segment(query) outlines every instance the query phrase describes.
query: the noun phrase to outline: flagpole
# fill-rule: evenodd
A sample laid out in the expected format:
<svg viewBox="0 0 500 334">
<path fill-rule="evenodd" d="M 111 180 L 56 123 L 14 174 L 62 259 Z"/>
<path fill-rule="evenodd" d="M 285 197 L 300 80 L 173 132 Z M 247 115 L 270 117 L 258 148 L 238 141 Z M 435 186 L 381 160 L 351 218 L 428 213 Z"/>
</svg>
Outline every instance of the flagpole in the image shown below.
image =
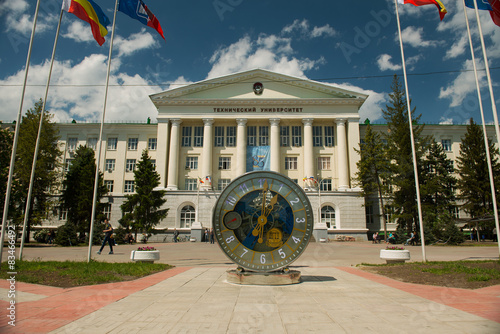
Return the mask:
<svg viewBox="0 0 500 334">
<path fill-rule="evenodd" d="M 31 175 L 27 199 L 26 204 L 23 227 L 21 243 L 19 256 L 19 260 L 22 260 L 22 257 L 26 233 L 27 228 L 30 209 L 36 166 L 37 159 L 39 151 L 43 121 L 48 93 L 52 71 L 58 39 L 63 14 L 63 10 L 61 9 L 55 40 L 53 48 L 51 60 L 48 77 L 46 85 L 45 96 L 43 100 L 41 113 L 37 137 L 34 154 L 32 166 Z"/>
<path fill-rule="evenodd" d="M 423 224 L 421 203 L 420 194 L 418 173 L 414 139 L 412 124 L 412 119 L 410 101 L 407 79 L 405 60 L 403 44 L 400 23 L 399 13 L 397 0 L 394 0 L 396 9 L 397 22 L 401 53 L 404 78 L 408 113 L 410 134 L 411 139 L 412 153 L 416 191 L 420 231 L 421 239 L 422 257 L 424 264 L 426 261 L 425 243 L 424 234 L 424 229 Z"/>
<path fill-rule="evenodd" d="M 496 195 L 492 165 L 489 148 L 489 143 L 486 130 L 486 126 L 481 98 L 480 89 L 475 61 L 474 50 L 472 44 L 472 40 L 467 16 L 465 3 L 463 3 L 464 9 L 464 13 L 466 21 L 470 46 L 474 69 L 479 104 L 481 115 L 486 152 L 490 182 L 490 186 L 492 194 L 492 198 L 494 213 L 494 218 L 496 230 L 500 232 L 500 228 Z M 498 127 L 498 122 L 495 103 L 489 73 L 489 68 L 486 54 L 484 46 L 484 38 L 483 40 L 481 25 L 478 13 L 478 9 L 476 1 L 474 1 L 476 16 L 480 33 L 485 63 L 492 102 L 492 106 L 495 123 L 495 127 L 497 135 L 497 142 L 500 142 L 500 137 Z M 500 254 L 500 238 L 497 237 L 497 241 L 499 249 L 499 256 Z"/>
<path fill-rule="evenodd" d="M 5 198 L 1 232 L 0 241 L 0 264 L 2 260 L 3 245 L 5 236 L 5 230 L 7 223 L 10 198 L 15 161 L 17 147 L 22 116 L 23 101 L 24 99 L 28 74 L 31 55 L 32 48 L 36 26 L 40 3 L 40 0 L 37 0 L 37 3 L 33 21 L 32 31 L 30 41 L 26 63 L 24 81 L 20 103 L 18 115 L 15 130 L 10 163 L 8 179 L 6 190 L 6 194 Z"/>
<path fill-rule="evenodd" d="M 87 261 L 90 262 L 91 260 L 92 245 L 93 239 L 93 233 L 95 218 L 97 202 L 97 197 L 99 174 L 99 167 L 101 158 L 103 129 L 104 125 L 108 91 L 112 52 L 114 35 L 115 29 L 116 17 L 118 5 L 118 0 L 116 0 L 115 3 L 112 31 L 110 41 L 110 45 L 108 58 L 107 73 L 105 90 L 103 110 L 101 122 L 100 126 L 100 130 L 98 144 L 98 149 L 96 166 L 93 198 L 89 240 L 88 255 Z"/>
</svg>

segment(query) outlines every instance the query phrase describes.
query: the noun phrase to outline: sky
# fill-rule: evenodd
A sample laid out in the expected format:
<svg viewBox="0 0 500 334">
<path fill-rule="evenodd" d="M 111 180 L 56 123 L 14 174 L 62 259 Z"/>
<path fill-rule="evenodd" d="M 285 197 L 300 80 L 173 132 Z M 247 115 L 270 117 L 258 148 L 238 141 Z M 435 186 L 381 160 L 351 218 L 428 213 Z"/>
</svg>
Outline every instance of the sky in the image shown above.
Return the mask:
<svg viewBox="0 0 500 334">
<path fill-rule="evenodd" d="M 403 75 L 394 0 L 363 1 L 291 0 L 250 1 L 246 0 L 176 1 L 144 0 L 146 4 L 159 20 L 164 32 L 165 40 L 153 29 L 121 13 L 117 13 L 111 61 L 111 71 L 106 109 L 106 122 L 145 122 L 149 116 L 154 122 L 157 112 L 148 95 L 207 79 L 258 68 L 316 81 L 370 95 L 360 110 L 360 123 L 368 118 L 373 123 L 384 123 L 382 111 L 388 103 L 394 74 Z M 448 11 L 443 21 L 439 20 L 438 9 L 433 5 L 416 7 L 409 4 L 398 6 L 399 11 L 411 102 L 422 122 L 428 124 L 465 124 L 472 117 L 477 123 L 481 122 L 478 100 L 462 0 L 442 0 Z M 53 115 L 56 122 L 100 122 L 102 115 L 112 24 L 103 46 L 99 46 L 92 36 L 90 26 L 72 14 L 64 13 L 56 51 L 46 109 Z M 0 121 L 7 123 L 16 119 L 19 112 L 36 0 L 0 1 Z M 22 110 L 23 114 L 44 96 L 62 0 L 44 0 L 40 6 Z M 494 25 L 488 12 L 480 11 L 480 17 L 496 102 L 500 102 L 500 27 Z M 468 13 L 480 83 L 486 123 L 493 123 L 493 116 L 478 29 L 474 10 L 468 9 Z M 114 0 L 94 0 L 113 23 Z"/>
</svg>

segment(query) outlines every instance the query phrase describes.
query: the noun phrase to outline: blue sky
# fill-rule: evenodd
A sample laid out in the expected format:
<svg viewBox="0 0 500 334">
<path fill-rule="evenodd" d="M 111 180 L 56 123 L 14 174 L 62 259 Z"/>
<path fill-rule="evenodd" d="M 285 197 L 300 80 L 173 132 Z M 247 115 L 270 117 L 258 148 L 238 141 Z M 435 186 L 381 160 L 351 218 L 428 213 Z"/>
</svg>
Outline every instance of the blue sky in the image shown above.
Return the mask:
<svg viewBox="0 0 500 334">
<path fill-rule="evenodd" d="M 153 29 L 118 12 L 112 59 L 112 67 L 106 117 L 107 121 L 145 121 L 147 117 L 155 118 L 156 111 L 148 95 L 186 84 L 231 73 L 260 68 L 314 80 L 364 93 L 370 96 L 360 111 L 362 121 L 368 118 L 374 123 L 383 123 L 381 110 L 387 105 L 393 74 L 402 75 L 401 58 L 393 0 L 365 1 L 316 1 L 274 0 L 253 2 L 246 0 L 174 1 L 145 0 L 148 7 L 157 17 L 162 26 L 166 41 Z M 462 4 L 461 0 L 442 0 L 449 12 L 441 23 L 435 6 L 399 5 L 412 106 L 425 123 L 465 124 L 471 116 L 480 123 L 478 103 Z M 100 47 L 93 38 L 88 24 L 71 14 L 64 13 L 49 94 L 47 109 L 54 114 L 56 121 L 66 122 L 73 120 L 100 121 L 103 108 L 105 78 L 111 31 L 106 38 L 106 43 Z M 17 118 L 27 53 L 36 0 L 0 0 L 0 105 L 0 121 L 9 122 Z M 62 0 L 44 0 L 38 18 L 23 110 L 30 108 L 43 96 Z M 500 98 L 500 27 L 494 25 L 488 13 L 481 12 L 481 19 L 497 104 Z M 484 68 L 474 10 L 468 10 L 478 67 Z M 481 70 L 480 75 L 486 122 L 491 123 L 493 119 L 485 72 Z M 115 0 L 95 0 L 112 21 Z"/>
</svg>

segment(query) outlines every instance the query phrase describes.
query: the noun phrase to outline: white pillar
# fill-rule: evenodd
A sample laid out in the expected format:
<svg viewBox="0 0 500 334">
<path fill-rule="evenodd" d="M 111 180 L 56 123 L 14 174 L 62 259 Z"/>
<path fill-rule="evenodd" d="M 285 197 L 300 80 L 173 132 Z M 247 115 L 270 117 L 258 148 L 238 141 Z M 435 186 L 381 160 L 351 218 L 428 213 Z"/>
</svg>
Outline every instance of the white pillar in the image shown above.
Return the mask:
<svg viewBox="0 0 500 334">
<path fill-rule="evenodd" d="M 360 159 L 359 149 L 360 149 L 359 145 L 360 141 L 359 124 L 359 118 L 349 118 L 347 121 L 347 144 L 348 152 L 349 168 L 348 172 L 351 180 L 357 176 L 355 174 L 357 170 L 357 164 Z M 354 185 L 351 185 L 351 189 L 353 189 L 357 191 L 361 191 L 361 188 L 353 188 Z M 355 151 L 358 150 L 358 152 Z"/>
<path fill-rule="evenodd" d="M 339 182 L 338 189 L 340 190 L 344 190 L 349 188 L 349 170 L 347 152 L 347 145 L 346 128 L 345 119 L 336 119 L 337 131 L 337 160 L 338 164 L 337 166 Z"/>
<path fill-rule="evenodd" d="M 270 138 L 270 151 L 271 159 L 270 170 L 280 173 L 280 132 L 279 128 L 280 118 L 273 118 L 269 120 L 271 125 Z"/>
<path fill-rule="evenodd" d="M 203 119 L 204 125 L 204 133 L 203 144 L 202 159 L 201 163 L 202 167 L 201 171 L 203 175 L 199 176 L 202 178 L 204 182 L 201 186 L 201 190 L 208 190 L 212 189 L 211 183 L 207 182 L 205 179 L 207 176 L 212 177 L 212 165 L 213 131 L 212 132 L 214 120 L 212 119 Z"/>
<path fill-rule="evenodd" d="M 183 121 L 180 119 L 171 119 L 172 124 L 170 141 L 170 145 L 168 167 L 167 190 L 178 190 L 178 175 L 179 157 L 180 135 L 180 125 Z"/>
<path fill-rule="evenodd" d="M 167 174 L 168 174 L 167 167 L 167 157 L 169 137 L 169 119 L 158 119 L 157 134 L 157 142 L 156 165 L 156 169 L 159 174 L 160 178 L 160 182 L 159 187 L 165 188 L 166 184 Z"/>
<path fill-rule="evenodd" d="M 242 175 L 246 173 L 246 137 L 247 133 L 246 128 L 247 119 L 236 119 L 237 125 L 237 143 L 236 164 L 237 168 L 236 169 L 236 173 L 235 177 Z"/>
<path fill-rule="evenodd" d="M 304 169 L 305 177 L 309 178 L 315 176 L 314 164 L 313 143 L 313 133 L 312 128 L 313 118 L 303 119 L 302 121 L 304 125 Z M 313 184 L 308 181 L 306 181 L 304 189 L 305 188 L 309 190 L 312 190 Z"/>
</svg>

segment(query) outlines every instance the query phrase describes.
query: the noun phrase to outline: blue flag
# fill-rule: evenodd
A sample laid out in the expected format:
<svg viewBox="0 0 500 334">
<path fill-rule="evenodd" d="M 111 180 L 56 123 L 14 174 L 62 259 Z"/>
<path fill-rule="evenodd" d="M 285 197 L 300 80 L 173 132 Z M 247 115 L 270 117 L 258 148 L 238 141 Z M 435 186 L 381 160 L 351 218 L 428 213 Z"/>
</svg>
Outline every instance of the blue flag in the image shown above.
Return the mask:
<svg viewBox="0 0 500 334">
<path fill-rule="evenodd" d="M 142 0 L 120 0 L 119 3 L 118 11 L 120 11 L 134 19 L 135 19 L 146 25 L 155 29 L 162 37 L 164 39 L 163 31 L 159 22 L 155 15 L 151 12 Z"/>
<path fill-rule="evenodd" d="M 487 10 L 492 11 L 492 8 L 488 0 L 468 0 L 464 0 L 465 2 L 466 7 L 472 8 L 473 9 L 475 8 L 474 3 L 474 1 L 478 2 L 477 3 L 477 6 L 479 10 Z"/>
</svg>

